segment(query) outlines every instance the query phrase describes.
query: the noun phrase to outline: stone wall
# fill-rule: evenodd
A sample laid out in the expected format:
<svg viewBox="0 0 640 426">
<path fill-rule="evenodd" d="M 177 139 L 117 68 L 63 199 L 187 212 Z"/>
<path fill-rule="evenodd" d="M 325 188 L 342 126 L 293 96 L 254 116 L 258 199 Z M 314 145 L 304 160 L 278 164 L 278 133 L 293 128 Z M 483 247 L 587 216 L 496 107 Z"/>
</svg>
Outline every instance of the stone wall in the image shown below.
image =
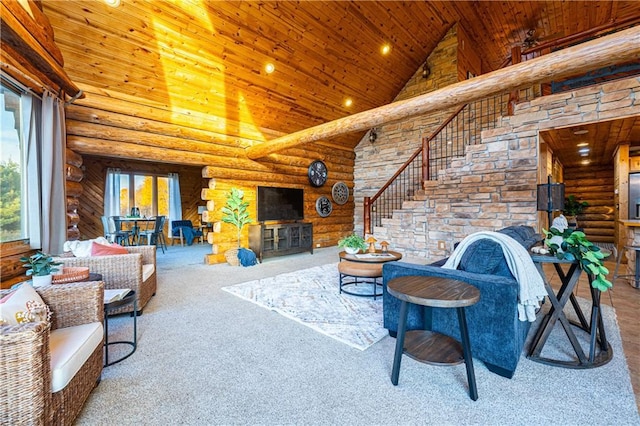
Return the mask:
<svg viewBox="0 0 640 426">
<path fill-rule="evenodd" d="M 640 78 L 635 77 L 564 93 L 538 98 L 518 105 L 513 116 L 503 118 L 498 128 L 482 132 L 482 144 L 468 147 L 466 155 L 454 161 L 450 168 L 440 172 L 437 181 L 426 182 L 424 192 L 413 201 L 405 203 L 402 210 L 395 213 L 392 219 L 383 222 L 383 227 L 373 229 L 375 238 L 389 241 L 393 249 L 404 253 L 406 260 L 421 263 L 433 261 L 450 254 L 455 242 L 474 232 L 482 230 L 496 230 L 509 225 L 530 225 L 538 228 L 538 213 L 536 209 L 536 184 L 542 181 L 538 172 L 539 131 L 640 115 Z"/>
<path fill-rule="evenodd" d="M 382 126 L 377 131 L 378 136 L 374 144 L 370 143 L 367 134 L 355 149 L 356 156 L 354 174 L 355 214 L 354 223 L 355 231 L 362 234 L 363 230 L 363 197 L 373 196 L 411 155 L 420 146 L 422 137 L 429 136 L 450 114 L 450 109 L 419 117 Z M 458 55 L 457 26 L 453 26 L 427 59 L 430 75 L 426 80 L 422 76 L 422 66 L 418 68 L 412 77 L 394 100 L 399 101 L 439 89 L 457 82 L 457 67 Z"/>
</svg>

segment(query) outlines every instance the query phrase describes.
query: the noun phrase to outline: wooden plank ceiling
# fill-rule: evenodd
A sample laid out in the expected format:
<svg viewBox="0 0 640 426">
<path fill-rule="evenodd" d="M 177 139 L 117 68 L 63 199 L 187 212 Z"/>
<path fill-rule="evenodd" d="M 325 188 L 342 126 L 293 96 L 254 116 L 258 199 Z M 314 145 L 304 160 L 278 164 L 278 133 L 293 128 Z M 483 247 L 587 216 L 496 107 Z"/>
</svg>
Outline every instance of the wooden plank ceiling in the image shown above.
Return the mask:
<svg viewBox="0 0 640 426">
<path fill-rule="evenodd" d="M 482 57 L 484 72 L 497 68 L 510 54 L 512 46 L 521 45 L 531 28 L 539 41 L 565 36 L 640 13 L 640 1 L 458 1 L 452 2 L 334 1 L 277 2 L 180 0 L 168 1 L 121 0 L 121 6 L 113 8 L 100 1 L 43 1 L 43 9 L 53 25 L 56 42 L 64 55 L 66 71 L 74 82 L 146 99 L 173 108 L 192 110 L 252 126 L 264 132 L 268 139 L 389 103 L 422 64 L 447 31 L 457 22 L 466 30 Z M 339 142 L 354 147 L 361 135 L 352 135 Z M 391 53 L 383 57 L 380 49 L 385 42 L 391 46 Z M 275 64 L 275 72 L 267 74 L 264 68 L 267 63 Z M 229 136 L 239 136 L 241 128 L 229 128 Z M 347 98 L 354 100 L 350 107 L 344 105 Z"/>
</svg>

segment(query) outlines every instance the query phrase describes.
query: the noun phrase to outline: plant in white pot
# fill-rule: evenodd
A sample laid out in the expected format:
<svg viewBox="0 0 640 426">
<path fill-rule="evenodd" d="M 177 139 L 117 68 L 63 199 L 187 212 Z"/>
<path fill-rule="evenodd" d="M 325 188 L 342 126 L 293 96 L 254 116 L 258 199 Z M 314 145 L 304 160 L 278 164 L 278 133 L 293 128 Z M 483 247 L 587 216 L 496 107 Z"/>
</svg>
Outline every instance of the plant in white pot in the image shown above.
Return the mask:
<svg viewBox="0 0 640 426">
<path fill-rule="evenodd" d="M 368 246 L 364 238 L 354 233 L 343 238 L 338 241 L 338 247 L 346 249 L 344 250 L 349 254 L 355 254 L 362 250 L 362 251 L 366 250 Z"/>
<path fill-rule="evenodd" d="M 34 287 L 37 287 L 51 284 L 52 280 L 52 272 L 58 271 L 57 267 L 63 263 L 54 261 L 50 255 L 42 252 L 37 252 L 29 257 L 21 257 L 19 261 L 23 262 L 23 267 L 27 268 L 26 273 L 27 276 L 32 276 L 32 280 Z"/>
<path fill-rule="evenodd" d="M 226 204 L 222 208 L 222 221 L 234 225 L 237 229 L 237 248 L 228 250 L 225 253 L 225 257 L 227 262 L 235 266 L 239 266 L 238 252 L 241 247 L 241 235 L 243 227 L 251 222 L 251 219 L 247 210 L 250 202 L 244 201 L 244 192 L 241 190 L 233 187 L 226 196 Z"/>
</svg>

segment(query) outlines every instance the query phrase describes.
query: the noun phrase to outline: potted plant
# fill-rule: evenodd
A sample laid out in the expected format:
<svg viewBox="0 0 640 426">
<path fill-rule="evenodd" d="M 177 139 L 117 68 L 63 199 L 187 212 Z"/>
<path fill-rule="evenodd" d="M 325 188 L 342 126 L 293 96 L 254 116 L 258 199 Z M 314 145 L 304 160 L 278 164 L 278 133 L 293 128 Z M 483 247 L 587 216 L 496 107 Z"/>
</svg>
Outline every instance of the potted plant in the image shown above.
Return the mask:
<svg viewBox="0 0 640 426">
<path fill-rule="evenodd" d="M 338 241 L 338 247 L 346 249 L 344 250 L 349 254 L 356 254 L 361 250 L 363 251 L 367 249 L 367 244 L 364 238 L 354 233 L 343 238 Z"/>
<path fill-rule="evenodd" d="M 588 203 L 585 201 L 579 202 L 575 195 L 570 195 L 565 199 L 565 203 L 563 213 L 567 219 L 570 228 L 577 228 L 577 223 L 576 216 L 583 213 L 586 208 L 588 207 Z"/>
<path fill-rule="evenodd" d="M 27 268 L 26 273 L 27 276 L 32 276 L 32 280 L 34 287 L 37 287 L 51 284 L 52 280 L 51 273 L 59 270 L 56 266 L 63 264 L 60 262 L 55 262 L 51 256 L 40 251 L 29 257 L 21 257 L 20 261 L 24 263 L 23 267 Z"/>
<path fill-rule="evenodd" d="M 251 222 L 251 219 L 247 210 L 249 203 L 243 200 L 244 196 L 244 192 L 241 189 L 233 188 L 226 195 L 226 204 L 222 208 L 222 221 L 234 225 L 237 229 L 237 248 L 225 251 L 225 257 L 229 263 L 235 266 L 240 265 L 237 257 L 238 251 L 241 247 L 241 233 L 243 227 Z"/>
<path fill-rule="evenodd" d="M 579 267 L 593 277 L 591 284 L 593 288 L 601 291 L 605 291 L 612 287 L 612 283 L 605 278 L 609 272 L 607 268 L 603 266 L 602 261 L 605 257 L 600 248 L 588 240 L 583 232 L 568 228 L 562 232 L 552 226 L 549 231 L 542 229 L 545 236 L 545 244 L 550 250 L 551 254 L 555 255 L 559 259 L 564 259 L 572 261 L 577 260 Z"/>
</svg>

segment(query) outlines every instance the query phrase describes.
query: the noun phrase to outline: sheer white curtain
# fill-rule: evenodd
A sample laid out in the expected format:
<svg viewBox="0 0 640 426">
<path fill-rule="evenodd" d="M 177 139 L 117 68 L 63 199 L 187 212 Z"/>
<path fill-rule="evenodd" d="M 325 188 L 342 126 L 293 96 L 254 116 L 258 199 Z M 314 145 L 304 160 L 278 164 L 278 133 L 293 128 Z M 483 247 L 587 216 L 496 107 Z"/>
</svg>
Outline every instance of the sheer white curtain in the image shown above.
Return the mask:
<svg viewBox="0 0 640 426">
<path fill-rule="evenodd" d="M 182 220 L 182 211 L 180 191 L 179 180 L 179 175 L 176 173 L 168 173 L 169 189 L 169 225 L 171 228 L 171 222 L 175 220 Z"/>
<path fill-rule="evenodd" d="M 40 183 L 40 176 L 39 121 L 42 105 L 41 101 L 27 93 L 22 94 L 22 117 L 26 150 L 24 156 L 27 165 L 26 169 L 28 189 L 24 195 L 25 201 L 28 232 L 31 249 L 42 249 L 42 243 L 41 216 Z"/>
<path fill-rule="evenodd" d="M 65 174 L 65 149 L 66 145 L 65 134 L 66 136 L 64 106 L 60 99 L 49 93 L 44 93 L 42 100 L 42 124 L 41 129 L 42 153 L 41 162 L 42 220 L 42 250 L 47 253 L 62 253 L 64 243 L 67 238 L 66 209 Z"/>
<path fill-rule="evenodd" d="M 121 170 L 116 168 L 108 168 L 107 172 L 105 184 L 104 207 L 104 216 L 110 217 L 120 215 L 120 174 Z"/>
</svg>

